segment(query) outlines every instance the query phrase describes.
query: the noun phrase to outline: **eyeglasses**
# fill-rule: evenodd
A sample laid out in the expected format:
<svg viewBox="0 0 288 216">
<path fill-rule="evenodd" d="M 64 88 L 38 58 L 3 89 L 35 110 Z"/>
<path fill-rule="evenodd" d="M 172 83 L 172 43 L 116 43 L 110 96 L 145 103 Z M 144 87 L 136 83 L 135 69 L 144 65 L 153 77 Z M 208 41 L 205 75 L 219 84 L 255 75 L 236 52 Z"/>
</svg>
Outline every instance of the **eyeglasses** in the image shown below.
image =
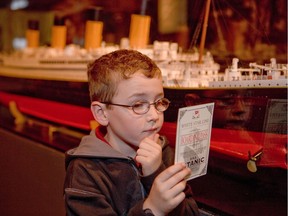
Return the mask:
<svg viewBox="0 0 288 216">
<path fill-rule="evenodd" d="M 101 102 L 101 103 L 109 105 L 119 106 L 123 107 L 132 108 L 133 112 L 139 115 L 141 115 L 145 114 L 150 110 L 150 106 L 153 105 L 154 105 L 156 110 L 160 112 L 163 112 L 167 110 L 169 106 L 170 102 L 169 100 L 165 98 L 162 98 L 152 103 L 150 103 L 147 101 L 139 101 L 131 105 L 127 105 L 111 103 L 109 102 Z"/>
</svg>

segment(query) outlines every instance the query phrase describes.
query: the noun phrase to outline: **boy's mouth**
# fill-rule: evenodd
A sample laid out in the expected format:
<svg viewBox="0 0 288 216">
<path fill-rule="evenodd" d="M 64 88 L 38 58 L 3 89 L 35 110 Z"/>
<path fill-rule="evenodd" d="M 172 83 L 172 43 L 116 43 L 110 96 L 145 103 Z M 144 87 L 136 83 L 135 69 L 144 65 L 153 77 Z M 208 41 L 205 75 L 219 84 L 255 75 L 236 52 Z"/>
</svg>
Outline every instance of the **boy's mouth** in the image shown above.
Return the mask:
<svg viewBox="0 0 288 216">
<path fill-rule="evenodd" d="M 157 131 L 158 128 L 157 127 L 153 127 L 147 130 L 148 131 Z"/>
<path fill-rule="evenodd" d="M 154 128 L 151 128 L 143 131 L 146 133 L 153 134 L 158 132 L 158 128 L 156 127 L 152 127 Z"/>
</svg>

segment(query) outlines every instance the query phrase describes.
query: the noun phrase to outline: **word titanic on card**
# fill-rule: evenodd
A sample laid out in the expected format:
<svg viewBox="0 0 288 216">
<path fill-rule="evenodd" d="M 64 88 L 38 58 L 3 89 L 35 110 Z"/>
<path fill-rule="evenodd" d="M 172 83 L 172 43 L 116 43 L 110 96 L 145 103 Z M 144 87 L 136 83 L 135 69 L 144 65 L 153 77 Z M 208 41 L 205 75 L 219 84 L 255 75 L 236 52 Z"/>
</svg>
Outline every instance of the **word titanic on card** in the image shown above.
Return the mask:
<svg viewBox="0 0 288 216">
<path fill-rule="evenodd" d="M 214 103 L 208 103 L 199 105 L 180 108 L 178 112 L 177 133 L 176 137 L 175 156 L 175 163 L 184 162 L 187 167 L 191 169 L 191 175 L 186 179 L 189 180 L 204 175 L 207 173 L 208 160 L 209 154 L 211 133 L 213 116 L 214 107 Z"/>
</svg>

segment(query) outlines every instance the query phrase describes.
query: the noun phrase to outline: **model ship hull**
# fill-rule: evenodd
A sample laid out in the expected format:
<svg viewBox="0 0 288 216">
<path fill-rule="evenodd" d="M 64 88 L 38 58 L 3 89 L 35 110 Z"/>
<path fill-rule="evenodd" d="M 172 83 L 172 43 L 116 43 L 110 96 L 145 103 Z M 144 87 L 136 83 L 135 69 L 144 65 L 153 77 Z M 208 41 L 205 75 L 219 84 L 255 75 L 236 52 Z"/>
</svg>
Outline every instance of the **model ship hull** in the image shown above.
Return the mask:
<svg viewBox="0 0 288 216">
<path fill-rule="evenodd" d="M 0 90 L 7 92 L 55 101 L 71 104 L 87 107 L 91 106 L 90 105 L 88 82 L 59 80 L 42 79 L 22 78 L 23 77 L 6 76 L 0 75 Z M 230 91 L 239 92 L 246 91 L 246 96 L 254 100 L 254 109 L 259 111 L 254 113 L 254 120 L 253 124 L 257 123 L 262 126 L 265 118 L 266 107 L 269 100 L 276 99 L 287 100 L 287 87 L 267 87 L 227 88 L 179 88 L 165 87 L 164 90 L 166 97 L 170 99 L 172 103 L 167 112 L 165 113 L 166 121 L 172 122 L 176 121 L 178 109 L 187 105 L 187 95 L 192 94 L 200 95 L 204 92 L 232 92 Z M 251 130 L 261 131 L 263 128 L 258 127 L 256 128 L 251 125 Z"/>
</svg>

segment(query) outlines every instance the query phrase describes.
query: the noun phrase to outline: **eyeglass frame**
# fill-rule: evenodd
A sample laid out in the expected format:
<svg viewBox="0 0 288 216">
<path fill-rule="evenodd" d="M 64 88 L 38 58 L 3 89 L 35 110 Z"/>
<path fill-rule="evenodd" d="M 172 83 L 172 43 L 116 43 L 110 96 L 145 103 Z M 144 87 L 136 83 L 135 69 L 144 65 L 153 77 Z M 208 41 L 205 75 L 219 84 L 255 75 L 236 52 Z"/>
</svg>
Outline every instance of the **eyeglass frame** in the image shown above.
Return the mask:
<svg viewBox="0 0 288 216">
<path fill-rule="evenodd" d="M 151 105 L 154 105 L 155 109 L 159 112 L 163 112 L 167 110 L 168 109 L 171 102 L 172 101 L 168 101 L 170 100 L 166 98 L 161 98 L 152 103 L 150 103 L 147 101 L 138 101 L 131 105 L 120 104 L 116 103 L 107 102 L 103 101 L 105 102 L 99 102 L 107 105 L 112 105 L 122 107 L 131 108 L 134 113 L 138 115 L 143 115 L 149 112 Z M 147 104 L 147 108 L 146 108 L 147 110 L 145 112 L 141 113 L 135 112 L 135 104 L 136 106 L 138 102 L 138 106 L 140 104 L 144 105 L 142 104 Z M 166 109 L 162 111 L 157 109 L 157 108 L 156 104 L 161 101 L 163 101 L 163 100 L 167 102 L 168 105 L 167 105 Z"/>
</svg>

